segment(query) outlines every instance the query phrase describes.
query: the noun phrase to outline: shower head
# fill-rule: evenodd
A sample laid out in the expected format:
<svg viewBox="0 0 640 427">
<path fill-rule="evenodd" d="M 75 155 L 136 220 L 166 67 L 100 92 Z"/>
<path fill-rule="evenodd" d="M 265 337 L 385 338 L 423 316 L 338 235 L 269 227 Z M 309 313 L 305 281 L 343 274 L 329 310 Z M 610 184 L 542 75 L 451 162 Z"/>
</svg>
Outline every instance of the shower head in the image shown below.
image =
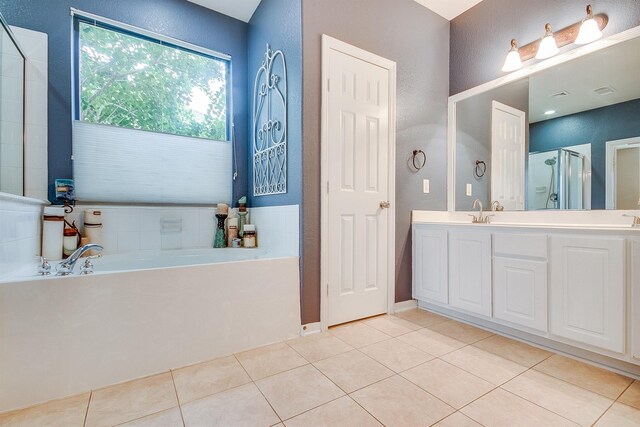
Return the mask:
<svg viewBox="0 0 640 427">
<path fill-rule="evenodd" d="M 554 166 L 556 163 L 556 158 L 554 155 L 554 157 L 547 159 L 546 159 L 544 163 L 547 165 L 552 166 Z"/>
</svg>

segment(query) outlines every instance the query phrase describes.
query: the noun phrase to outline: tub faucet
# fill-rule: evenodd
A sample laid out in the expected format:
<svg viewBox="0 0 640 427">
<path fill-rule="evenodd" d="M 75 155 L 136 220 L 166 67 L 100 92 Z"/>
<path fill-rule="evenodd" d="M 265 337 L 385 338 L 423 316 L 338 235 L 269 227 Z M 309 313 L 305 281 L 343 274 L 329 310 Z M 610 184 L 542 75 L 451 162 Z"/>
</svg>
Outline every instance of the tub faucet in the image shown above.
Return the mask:
<svg viewBox="0 0 640 427">
<path fill-rule="evenodd" d="M 56 269 L 56 275 L 60 276 L 64 276 L 73 274 L 73 270 L 77 261 L 78 261 L 83 254 L 90 250 L 100 251 L 104 250 L 102 246 L 97 244 L 87 244 L 77 249 L 65 260 L 59 263 Z"/>
</svg>

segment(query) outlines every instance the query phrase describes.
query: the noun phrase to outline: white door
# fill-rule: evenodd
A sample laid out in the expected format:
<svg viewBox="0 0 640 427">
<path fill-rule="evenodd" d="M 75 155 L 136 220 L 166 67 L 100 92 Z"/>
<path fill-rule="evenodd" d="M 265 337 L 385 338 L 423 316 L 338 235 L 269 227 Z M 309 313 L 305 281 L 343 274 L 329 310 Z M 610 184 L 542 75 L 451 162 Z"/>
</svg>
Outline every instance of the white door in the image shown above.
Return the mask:
<svg viewBox="0 0 640 427">
<path fill-rule="evenodd" d="M 449 304 L 454 307 L 485 316 L 491 317 L 492 311 L 491 303 L 492 299 L 491 290 L 491 234 L 487 232 L 469 231 L 450 231 L 449 236 L 449 275 L 450 279 L 449 290 Z"/>
<path fill-rule="evenodd" d="M 391 69 L 394 63 L 325 36 L 323 40 L 323 72 L 326 83 L 323 99 L 323 171 L 325 191 L 323 207 L 323 256 L 326 267 L 323 277 L 327 280 L 327 302 L 325 326 L 329 326 L 388 312 L 388 288 L 392 283 L 389 278 L 393 273 L 393 241 L 390 236 L 393 225 L 391 211 L 394 207 L 391 188 L 393 169 L 392 143 L 393 97 L 395 85 L 395 75 Z"/>
<path fill-rule="evenodd" d="M 448 286 L 447 231 L 430 229 L 429 226 L 417 225 L 413 225 L 413 298 L 420 300 L 431 301 L 446 304 L 448 303 Z"/>
<path fill-rule="evenodd" d="M 497 200 L 507 210 L 524 210 L 525 194 L 525 134 L 526 116 L 524 112 L 495 101 L 492 101 L 492 110 L 491 173 L 491 200 Z"/>
</svg>

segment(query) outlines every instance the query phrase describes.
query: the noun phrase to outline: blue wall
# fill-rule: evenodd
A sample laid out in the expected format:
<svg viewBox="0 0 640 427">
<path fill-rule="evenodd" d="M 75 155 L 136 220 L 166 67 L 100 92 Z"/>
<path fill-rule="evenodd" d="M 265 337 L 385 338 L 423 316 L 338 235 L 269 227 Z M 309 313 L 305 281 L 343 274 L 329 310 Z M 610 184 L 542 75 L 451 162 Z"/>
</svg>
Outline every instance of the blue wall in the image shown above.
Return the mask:
<svg viewBox="0 0 640 427">
<path fill-rule="evenodd" d="M 234 185 L 234 200 L 246 193 L 248 172 L 246 163 L 241 160 L 247 158 L 247 145 L 248 113 L 246 92 L 247 76 L 247 24 L 183 0 L 29 0 L 0 0 L 0 10 L 9 24 L 41 32 L 47 33 L 49 38 L 49 96 L 48 100 L 49 128 L 48 134 L 50 199 L 53 200 L 52 183 L 55 178 L 67 178 L 72 176 L 71 147 L 71 101 L 72 97 L 71 74 L 71 18 L 68 10 L 73 7 L 224 53 L 232 55 L 233 104 L 238 146 L 239 176 Z"/>
<path fill-rule="evenodd" d="M 545 151 L 568 146 L 591 143 L 592 157 L 592 209 L 605 209 L 605 182 L 606 142 L 609 141 L 640 136 L 640 99 L 635 100 L 571 115 L 530 125 L 530 152 Z"/>
<path fill-rule="evenodd" d="M 249 22 L 248 41 L 248 105 L 250 112 L 253 107 L 253 88 L 255 76 L 263 61 L 267 42 L 273 50 L 281 50 L 284 54 L 287 68 L 288 86 L 288 135 L 287 194 L 254 197 L 252 181 L 253 173 L 252 155 L 253 151 L 251 129 L 251 122 L 247 125 L 249 154 L 247 161 L 249 180 L 249 205 L 253 207 L 298 204 L 302 204 L 302 49 L 301 0 L 263 0 Z"/>
</svg>

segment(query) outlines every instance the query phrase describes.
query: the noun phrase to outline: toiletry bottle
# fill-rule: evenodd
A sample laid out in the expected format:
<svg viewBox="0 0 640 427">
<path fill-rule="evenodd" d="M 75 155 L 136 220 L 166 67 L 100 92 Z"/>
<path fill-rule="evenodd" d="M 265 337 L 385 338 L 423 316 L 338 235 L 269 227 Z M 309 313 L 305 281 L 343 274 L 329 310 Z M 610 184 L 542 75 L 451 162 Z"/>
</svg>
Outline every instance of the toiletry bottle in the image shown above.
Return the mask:
<svg viewBox="0 0 640 427">
<path fill-rule="evenodd" d="M 84 233 L 87 238 L 89 243 L 98 244 L 103 245 L 102 232 L 103 227 L 102 220 L 102 214 L 100 210 L 88 209 L 84 211 Z M 92 256 L 92 253 L 88 254 Z"/>
<path fill-rule="evenodd" d="M 243 246 L 246 248 L 253 248 L 257 247 L 257 238 L 256 229 L 255 225 L 251 224 L 245 224 L 244 227 Z"/>
<path fill-rule="evenodd" d="M 238 211 L 239 219 L 238 232 L 240 237 L 242 238 L 244 234 L 244 226 L 247 220 L 247 214 L 248 214 L 246 206 L 246 196 L 244 196 L 239 199 L 238 204 L 239 202 L 239 207 Z"/>
<path fill-rule="evenodd" d="M 76 229 L 70 228 L 64 228 L 63 249 L 63 254 L 65 258 L 69 256 L 77 249 L 78 241 L 78 235 Z"/>
<path fill-rule="evenodd" d="M 43 222 L 42 247 L 42 256 L 49 260 L 60 260 L 63 256 L 64 211 L 63 207 L 48 206 L 44 208 Z"/>
</svg>

